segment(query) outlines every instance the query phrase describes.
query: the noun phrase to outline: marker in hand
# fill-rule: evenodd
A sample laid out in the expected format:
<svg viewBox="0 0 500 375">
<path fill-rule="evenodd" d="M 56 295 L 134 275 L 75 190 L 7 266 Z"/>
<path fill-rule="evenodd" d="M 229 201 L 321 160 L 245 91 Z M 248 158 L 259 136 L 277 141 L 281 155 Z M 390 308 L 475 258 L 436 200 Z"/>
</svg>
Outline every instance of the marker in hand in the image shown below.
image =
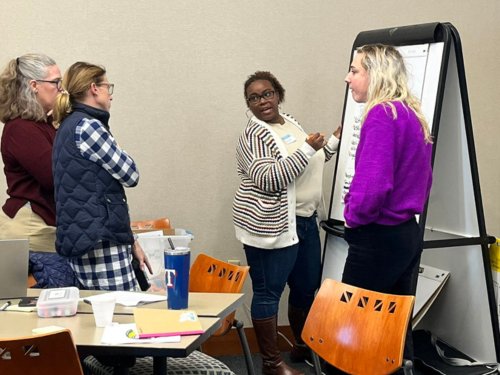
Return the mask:
<svg viewBox="0 0 500 375">
<path fill-rule="evenodd" d="M 309 138 L 310 139 L 312 139 L 313 135 L 314 134 L 309 135 L 308 139 Z M 325 137 L 325 134 L 320 134 L 321 137 Z"/>
<path fill-rule="evenodd" d="M 322 148 L 323 148 L 326 143 L 326 141 L 324 138 L 324 134 L 316 133 L 308 136 L 307 140 L 306 138 L 306 143 L 317 151 Z"/>
</svg>

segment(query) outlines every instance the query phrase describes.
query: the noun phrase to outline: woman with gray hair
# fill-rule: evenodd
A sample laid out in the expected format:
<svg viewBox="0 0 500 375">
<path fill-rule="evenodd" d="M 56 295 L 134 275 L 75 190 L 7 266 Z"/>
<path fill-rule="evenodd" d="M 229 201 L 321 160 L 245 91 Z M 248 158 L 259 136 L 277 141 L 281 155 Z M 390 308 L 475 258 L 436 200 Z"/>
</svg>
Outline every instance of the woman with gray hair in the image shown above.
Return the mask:
<svg viewBox="0 0 500 375">
<path fill-rule="evenodd" d="M 62 87 L 62 79 L 60 70 L 53 59 L 43 54 L 27 54 L 10 61 L 0 75 L 0 119 L 4 124 L 1 142 L 1 151 L 7 183 L 8 198 L 0 211 L 0 239 L 25 238 L 29 239 L 31 251 L 55 252 L 55 206 L 51 156 L 56 129 L 52 124 L 51 112 L 54 102 Z"/>
</svg>

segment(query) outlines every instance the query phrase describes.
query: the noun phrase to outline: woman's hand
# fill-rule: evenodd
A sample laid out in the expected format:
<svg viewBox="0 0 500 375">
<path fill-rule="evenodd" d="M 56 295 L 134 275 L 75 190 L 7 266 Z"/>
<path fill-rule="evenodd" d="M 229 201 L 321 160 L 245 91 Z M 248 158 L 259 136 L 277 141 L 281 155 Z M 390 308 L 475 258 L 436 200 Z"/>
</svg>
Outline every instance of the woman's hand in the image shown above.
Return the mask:
<svg viewBox="0 0 500 375">
<path fill-rule="evenodd" d="M 325 142 L 324 135 L 323 135 L 319 133 L 315 133 L 315 134 L 309 136 L 306 140 L 307 143 L 313 148 L 317 151 L 324 147 Z"/>
<path fill-rule="evenodd" d="M 342 124 L 340 124 L 338 128 L 333 132 L 333 135 L 338 139 L 340 139 L 341 132 L 342 128 Z"/>
<path fill-rule="evenodd" d="M 141 270 L 144 271 L 144 266 L 146 265 L 148 269 L 150 274 L 153 274 L 153 271 L 148 259 L 142 248 L 137 240 L 136 240 L 132 246 L 132 253 L 133 257 L 139 261 L 139 265 Z"/>
</svg>

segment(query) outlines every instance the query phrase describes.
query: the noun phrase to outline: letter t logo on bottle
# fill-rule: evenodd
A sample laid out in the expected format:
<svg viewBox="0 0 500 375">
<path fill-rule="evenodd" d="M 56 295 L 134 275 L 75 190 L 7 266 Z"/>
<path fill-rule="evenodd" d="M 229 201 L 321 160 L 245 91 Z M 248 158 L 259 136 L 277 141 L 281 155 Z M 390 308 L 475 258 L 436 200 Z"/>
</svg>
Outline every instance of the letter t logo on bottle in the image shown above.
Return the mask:
<svg viewBox="0 0 500 375">
<path fill-rule="evenodd" d="M 174 279 L 177 275 L 176 274 L 176 270 L 174 269 L 166 269 L 166 276 L 167 288 L 173 288 L 173 277 Z"/>
</svg>

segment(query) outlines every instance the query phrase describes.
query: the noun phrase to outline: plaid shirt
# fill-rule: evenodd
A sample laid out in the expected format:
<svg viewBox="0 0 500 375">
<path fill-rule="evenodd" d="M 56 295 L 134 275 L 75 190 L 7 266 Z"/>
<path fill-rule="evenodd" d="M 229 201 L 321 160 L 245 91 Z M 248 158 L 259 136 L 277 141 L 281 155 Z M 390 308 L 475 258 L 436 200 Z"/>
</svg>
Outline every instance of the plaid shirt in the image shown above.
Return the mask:
<svg viewBox="0 0 500 375">
<path fill-rule="evenodd" d="M 138 184 L 139 174 L 134 161 L 125 151 L 120 149 L 113 137 L 97 119 L 85 119 L 76 127 L 75 138 L 76 144 L 83 156 L 91 161 L 95 162 L 107 171 L 125 187 L 132 187 Z"/>
<path fill-rule="evenodd" d="M 108 241 L 99 241 L 92 251 L 79 258 L 68 260 L 78 279 L 85 289 L 118 290 L 139 290 L 137 284 L 131 263 L 131 247 L 127 245 L 114 246 Z M 125 151 L 120 149 L 113 137 L 97 119 L 84 119 L 77 125 L 75 133 L 75 142 L 82 155 L 89 160 L 95 162 L 107 171 L 125 187 L 131 187 L 137 185 L 139 178 L 139 173 L 134 161 Z"/>
</svg>

